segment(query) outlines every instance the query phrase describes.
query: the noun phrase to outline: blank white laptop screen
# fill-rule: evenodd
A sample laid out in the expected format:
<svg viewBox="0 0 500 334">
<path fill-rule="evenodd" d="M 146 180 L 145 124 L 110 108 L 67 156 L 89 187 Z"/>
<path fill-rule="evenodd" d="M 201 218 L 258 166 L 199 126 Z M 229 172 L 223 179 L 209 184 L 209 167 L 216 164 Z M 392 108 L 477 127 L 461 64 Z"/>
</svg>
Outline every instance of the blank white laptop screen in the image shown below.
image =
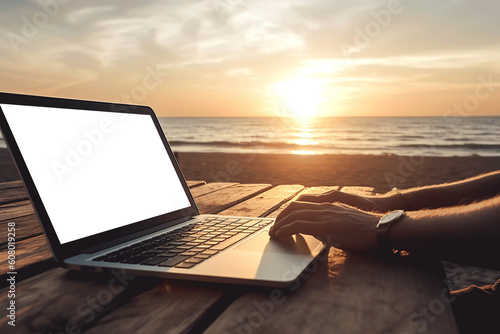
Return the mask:
<svg viewBox="0 0 500 334">
<path fill-rule="evenodd" d="M 130 114 L 3 104 L 1 106 L 52 223 L 61 244 L 65 243 L 157 216 L 189 207 L 190 203 L 150 115 Z"/>
</svg>

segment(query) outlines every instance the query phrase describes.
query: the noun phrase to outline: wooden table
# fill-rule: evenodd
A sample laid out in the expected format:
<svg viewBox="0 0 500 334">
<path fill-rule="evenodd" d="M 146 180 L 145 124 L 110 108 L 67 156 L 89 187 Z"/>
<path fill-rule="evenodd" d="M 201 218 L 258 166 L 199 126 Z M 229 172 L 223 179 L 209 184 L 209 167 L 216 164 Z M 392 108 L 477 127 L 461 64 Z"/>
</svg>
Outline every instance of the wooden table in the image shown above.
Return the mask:
<svg viewBox="0 0 500 334">
<path fill-rule="evenodd" d="M 443 274 L 438 262 L 410 259 L 387 260 L 375 256 L 357 255 L 331 248 L 328 255 L 314 262 L 291 289 L 258 288 L 106 274 L 71 272 L 56 266 L 22 183 L 16 181 L 0 184 L 0 269 L 1 276 L 0 309 L 0 333 L 7 333 L 271 333 L 458 333 L 449 302 Z M 273 186 L 266 184 L 210 183 L 190 180 L 189 185 L 202 213 L 275 217 L 292 200 L 305 193 L 319 193 L 340 187 L 322 187 L 308 188 L 298 185 Z M 9 302 L 6 271 L 8 271 L 6 236 L 8 222 L 16 222 L 16 282 L 15 289 L 16 317 L 15 328 L 8 325 L 7 308 Z M 341 191 L 370 193 L 374 189 L 345 187 Z"/>
</svg>

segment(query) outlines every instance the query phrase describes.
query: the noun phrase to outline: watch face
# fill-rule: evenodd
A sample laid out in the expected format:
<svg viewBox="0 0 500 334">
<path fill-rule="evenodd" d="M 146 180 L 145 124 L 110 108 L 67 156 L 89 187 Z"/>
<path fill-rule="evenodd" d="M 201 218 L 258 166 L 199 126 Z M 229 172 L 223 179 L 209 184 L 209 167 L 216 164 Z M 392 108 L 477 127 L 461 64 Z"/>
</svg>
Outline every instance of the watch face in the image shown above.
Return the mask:
<svg viewBox="0 0 500 334">
<path fill-rule="evenodd" d="M 388 224 L 389 224 L 393 221 L 399 219 L 403 214 L 404 216 L 404 211 L 398 210 L 399 211 L 394 211 L 381 218 L 377 226 L 382 226 Z"/>
<path fill-rule="evenodd" d="M 397 210 L 391 212 L 380 219 L 376 227 L 377 235 L 377 240 L 380 250 L 387 250 L 391 251 L 392 249 L 389 242 L 388 237 L 388 232 L 392 225 L 404 216 L 405 212 L 402 210 Z"/>
<path fill-rule="evenodd" d="M 381 220 L 382 223 L 387 223 L 393 220 L 394 219 L 399 218 L 397 217 L 401 216 L 401 213 L 397 211 L 394 211 L 383 217 Z"/>
</svg>

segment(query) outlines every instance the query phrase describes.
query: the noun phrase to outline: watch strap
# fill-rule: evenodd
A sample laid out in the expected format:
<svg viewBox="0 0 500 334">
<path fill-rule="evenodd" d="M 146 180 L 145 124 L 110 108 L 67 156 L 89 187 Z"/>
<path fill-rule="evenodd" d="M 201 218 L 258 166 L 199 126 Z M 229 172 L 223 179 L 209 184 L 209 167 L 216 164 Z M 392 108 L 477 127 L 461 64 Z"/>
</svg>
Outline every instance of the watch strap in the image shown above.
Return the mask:
<svg viewBox="0 0 500 334">
<path fill-rule="evenodd" d="M 379 250 L 383 252 L 392 252 L 392 248 L 394 248 L 390 245 L 389 238 L 389 231 L 393 225 L 399 221 L 405 216 L 405 212 L 402 210 L 395 210 L 384 216 L 380 219 L 377 225 L 376 229 L 377 241 Z"/>
</svg>

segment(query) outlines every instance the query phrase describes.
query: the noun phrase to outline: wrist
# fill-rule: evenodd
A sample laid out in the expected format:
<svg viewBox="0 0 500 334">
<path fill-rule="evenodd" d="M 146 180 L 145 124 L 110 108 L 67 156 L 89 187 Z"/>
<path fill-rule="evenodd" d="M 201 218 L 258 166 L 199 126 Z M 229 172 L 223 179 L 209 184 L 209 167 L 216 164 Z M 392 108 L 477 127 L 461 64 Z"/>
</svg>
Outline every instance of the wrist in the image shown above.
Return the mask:
<svg viewBox="0 0 500 334">
<path fill-rule="evenodd" d="M 414 214 L 414 212 L 406 212 L 405 216 L 401 218 L 401 220 L 391 228 L 387 235 L 388 241 L 392 247 L 398 249 L 411 250 L 419 247 L 420 240 L 420 231 L 418 231 L 419 224 L 416 223 L 417 219 Z"/>
<path fill-rule="evenodd" d="M 393 244 L 389 238 L 389 233 L 394 226 L 398 223 L 404 218 L 406 214 L 403 210 L 394 210 L 380 218 L 376 226 L 377 238 L 377 243 L 379 251 L 386 253 L 392 253 L 393 248 L 394 248 Z"/>
<path fill-rule="evenodd" d="M 401 196 L 399 192 L 392 191 L 374 199 L 375 203 L 380 212 L 389 212 L 395 210 L 407 210 L 407 206 L 405 202 L 404 203 Z"/>
<path fill-rule="evenodd" d="M 391 190 L 393 191 L 399 206 L 399 209 L 408 211 L 410 208 L 407 201 L 405 196 L 403 194 L 398 188 L 395 187 Z"/>
</svg>

